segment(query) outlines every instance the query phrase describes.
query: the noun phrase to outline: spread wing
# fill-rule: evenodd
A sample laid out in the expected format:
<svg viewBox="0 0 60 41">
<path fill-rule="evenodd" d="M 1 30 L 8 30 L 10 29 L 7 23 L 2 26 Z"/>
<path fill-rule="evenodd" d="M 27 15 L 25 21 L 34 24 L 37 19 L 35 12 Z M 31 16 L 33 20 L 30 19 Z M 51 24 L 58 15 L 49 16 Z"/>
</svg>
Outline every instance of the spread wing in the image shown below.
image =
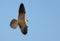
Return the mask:
<svg viewBox="0 0 60 41">
<path fill-rule="evenodd" d="M 25 36 L 27 33 L 27 26 L 25 22 L 25 9 L 23 4 L 22 2 L 19 8 L 19 12 L 18 19 L 19 26 L 21 30 L 21 31 Z"/>
<path fill-rule="evenodd" d="M 18 21 L 15 19 L 14 19 L 10 22 L 10 26 L 14 29 L 16 29 L 18 25 Z"/>
</svg>

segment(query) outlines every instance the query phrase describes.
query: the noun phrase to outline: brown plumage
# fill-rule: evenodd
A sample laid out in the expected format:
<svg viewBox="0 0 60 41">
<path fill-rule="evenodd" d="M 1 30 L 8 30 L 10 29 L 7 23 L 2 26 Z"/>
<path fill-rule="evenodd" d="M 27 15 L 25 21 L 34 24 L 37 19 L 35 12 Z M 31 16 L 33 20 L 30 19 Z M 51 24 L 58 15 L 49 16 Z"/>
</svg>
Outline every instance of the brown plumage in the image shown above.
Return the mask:
<svg viewBox="0 0 60 41">
<path fill-rule="evenodd" d="M 24 3 L 21 3 L 19 9 L 19 11 L 18 20 L 14 19 L 10 22 L 10 26 L 14 29 L 16 29 L 19 24 L 19 27 L 22 33 L 25 35 L 27 34 L 27 30 L 28 26 L 26 25 L 25 18 L 25 14 L 26 14 L 24 5 L 22 4 Z"/>
</svg>

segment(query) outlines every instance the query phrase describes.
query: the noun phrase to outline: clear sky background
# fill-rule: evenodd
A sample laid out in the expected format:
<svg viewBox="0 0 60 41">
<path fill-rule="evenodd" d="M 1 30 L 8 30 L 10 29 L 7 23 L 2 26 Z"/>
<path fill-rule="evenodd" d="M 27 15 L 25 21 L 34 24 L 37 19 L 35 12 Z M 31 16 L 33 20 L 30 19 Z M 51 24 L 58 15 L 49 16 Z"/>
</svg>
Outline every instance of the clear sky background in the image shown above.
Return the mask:
<svg viewBox="0 0 60 41">
<path fill-rule="evenodd" d="M 0 0 L 0 41 L 60 41 L 60 0 Z M 26 11 L 26 18 L 30 21 L 27 23 L 28 27 L 28 34 L 27 35 L 23 35 L 20 30 L 19 27 L 16 29 L 15 30 L 11 28 L 9 24 L 10 24 L 10 22 L 13 18 L 18 19 L 18 11 L 20 3 L 24 3 Z"/>
</svg>

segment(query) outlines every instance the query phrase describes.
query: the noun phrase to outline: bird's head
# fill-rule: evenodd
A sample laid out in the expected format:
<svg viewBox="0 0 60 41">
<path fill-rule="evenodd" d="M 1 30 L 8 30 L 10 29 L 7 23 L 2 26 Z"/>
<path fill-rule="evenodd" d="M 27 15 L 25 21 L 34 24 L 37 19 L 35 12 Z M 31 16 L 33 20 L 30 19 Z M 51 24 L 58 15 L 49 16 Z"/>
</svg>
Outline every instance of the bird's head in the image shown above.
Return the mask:
<svg viewBox="0 0 60 41">
<path fill-rule="evenodd" d="M 25 19 L 25 23 L 29 22 L 27 21 L 29 20 Z"/>
</svg>

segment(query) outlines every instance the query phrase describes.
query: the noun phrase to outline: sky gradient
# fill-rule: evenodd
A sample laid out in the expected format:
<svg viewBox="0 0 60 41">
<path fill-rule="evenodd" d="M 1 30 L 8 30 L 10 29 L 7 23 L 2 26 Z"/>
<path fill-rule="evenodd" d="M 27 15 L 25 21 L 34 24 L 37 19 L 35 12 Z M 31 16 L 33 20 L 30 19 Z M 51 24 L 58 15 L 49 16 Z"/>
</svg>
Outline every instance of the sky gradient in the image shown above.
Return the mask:
<svg viewBox="0 0 60 41">
<path fill-rule="evenodd" d="M 0 41 L 60 41 L 60 0 L 0 0 Z M 20 30 L 19 27 L 16 29 L 15 30 L 10 27 L 10 22 L 13 18 L 18 19 L 18 10 L 21 3 L 23 3 L 25 7 L 26 11 L 26 18 L 30 21 L 27 23 L 28 27 L 28 34 L 27 35 L 23 35 Z"/>
</svg>

